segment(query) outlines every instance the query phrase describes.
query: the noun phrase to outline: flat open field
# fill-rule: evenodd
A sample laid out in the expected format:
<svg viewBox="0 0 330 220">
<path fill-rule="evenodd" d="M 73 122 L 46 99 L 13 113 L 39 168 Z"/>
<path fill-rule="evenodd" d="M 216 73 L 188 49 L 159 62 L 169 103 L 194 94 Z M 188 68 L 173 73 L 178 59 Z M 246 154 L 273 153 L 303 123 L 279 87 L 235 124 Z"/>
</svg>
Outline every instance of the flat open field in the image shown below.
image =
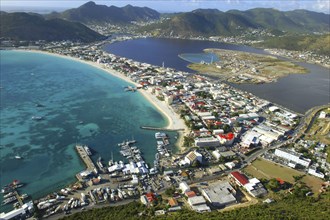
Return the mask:
<svg viewBox="0 0 330 220">
<path fill-rule="evenodd" d="M 215 63 L 209 64 L 202 64 L 196 63 L 188 65 L 188 67 L 203 74 L 208 75 L 226 80 L 231 82 L 240 83 L 266 83 L 276 81 L 278 78 L 286 76 L 293 73 L 307 73 L 306 69 L 292 62 L 286 61 L 281 60 L 273 56 L 267 55 L 262 55 L 238 51 L 225 50 L 221 49 L 206 49 L 205 52 L 210 53 L 214 53 L 219 57 L 220 61 Z"/>
<path fill-rule="evenodd" d="M 290 183 L 294 183 L 294 179 L 293 176 L 295 176 L 304 175 L 305 173 L 289 168 L 271 162 L 263 159 L 257 159 L 250 165 L 244 169 L 245 172 L 254 177 L 259 178 L 271 179 L 272 178 L 280 178 Z M 321 179 L 308 175 L 307 175 L 301 180 L 306 183 L 307 186 L 311 187 L 314 193 L 318 192 L 323 182 Z"/>
</svg>

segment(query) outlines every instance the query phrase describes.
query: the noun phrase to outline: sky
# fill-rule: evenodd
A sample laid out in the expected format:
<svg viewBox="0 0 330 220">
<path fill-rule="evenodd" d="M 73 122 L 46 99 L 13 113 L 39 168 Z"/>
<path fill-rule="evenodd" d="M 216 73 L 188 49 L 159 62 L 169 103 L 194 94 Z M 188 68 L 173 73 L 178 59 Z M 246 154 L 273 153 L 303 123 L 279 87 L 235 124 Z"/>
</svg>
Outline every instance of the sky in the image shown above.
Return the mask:
<svg viewBox="0 0 330 220">
<path fill-rule="evenodd" d="M 191 11 L 200 8 L 207 8 L 218 9 L 222 11 L 225 11 L 233 9 L 244 10 L 260 7 L 265 8 L 274 8 L 283 11 L 298 9 L 305 9 L 330 14 L 330 0 L 130 0 L 132 1 L 124 0 L 94 0 L 95 3 L 103 5 L 114 5 L 120 7 L 130 4 L 134 6 L 138 6 L 142 7 L 145 6 L 156 10 L 160 12 L 182 12 Z M 36 7 L 41 8 L 51 8 L 58 11 L 62 9 L 73 8 L 77 7 L 89 1 L 77 0 L 6 0 L 0 0 L 0 10 L 5 10 L 9 8 L 16 8 L 29 10 Z"/>
</svg>

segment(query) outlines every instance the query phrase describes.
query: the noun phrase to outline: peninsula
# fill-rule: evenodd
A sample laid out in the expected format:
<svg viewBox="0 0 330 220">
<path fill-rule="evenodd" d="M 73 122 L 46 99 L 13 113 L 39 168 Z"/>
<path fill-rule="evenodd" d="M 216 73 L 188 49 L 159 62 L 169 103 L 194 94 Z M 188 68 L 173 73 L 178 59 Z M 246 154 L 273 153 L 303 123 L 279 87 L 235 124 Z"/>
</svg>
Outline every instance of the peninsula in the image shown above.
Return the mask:
<svg viewBox="0 0 330 220">
<path fill-rule="evenodd" d="M 271 55 L 263 55 L 245 52 L 228 50 L 218 49 L 205 49 L 204 52 L 208 53 L 212 53 L 219 57 L 220 61 L 211 63 L 207 63 L 203 62 L 199 63 L 193 63 L 188 65 L 189 68 L 202 74 L 221 79 L 229 82 L 238 83 L 268 83 L 273 82 L 280 78 L 293 73 L 298 74 L 308 73 L 306 69 L 290 61 L 283 60 Z"/>
</svg>

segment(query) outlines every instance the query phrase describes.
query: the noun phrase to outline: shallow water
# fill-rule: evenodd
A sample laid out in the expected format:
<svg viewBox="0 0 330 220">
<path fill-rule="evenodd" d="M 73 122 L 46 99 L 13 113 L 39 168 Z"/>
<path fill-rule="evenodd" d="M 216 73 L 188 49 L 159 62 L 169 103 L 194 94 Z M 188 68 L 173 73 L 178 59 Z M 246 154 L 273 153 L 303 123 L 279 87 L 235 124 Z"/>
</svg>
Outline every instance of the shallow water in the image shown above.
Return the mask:
<svg viewBox="0 0 330 220">
<path fill-rule="evenodd" d="M 117 144 L 126 139 L 135 138 L 147 162 L 152 163 L 156 152 L 156 143 L 154 137 L 154 132 L 139 129 L 144 125 L 161 127 L 167 124 L 166 119 L 138 92 L 133 93 L 124 91 L 124 88 L 128 83 L 89 65 L 68 59 L 37 53 L 14 51 L 1 51 L 1 123 L 0 186 L 6 185 L 16 179 L 26 184 L 20 191 L 31 195 L 35 198 L 58 189 L 75 180 L 74 175 L 85 168 L 74 150 L 75 143 L 88 144 L 94 152 L 93 160 L 101 156 L 107 164 L 112 152 L 115 160 L 122 159 Z M 43 117 L 43 120 L 31 120 L 33 116 Z M 15 155 L 19 155 L 24 158 L 20 160 L 15 159 Z"/>
</svg>

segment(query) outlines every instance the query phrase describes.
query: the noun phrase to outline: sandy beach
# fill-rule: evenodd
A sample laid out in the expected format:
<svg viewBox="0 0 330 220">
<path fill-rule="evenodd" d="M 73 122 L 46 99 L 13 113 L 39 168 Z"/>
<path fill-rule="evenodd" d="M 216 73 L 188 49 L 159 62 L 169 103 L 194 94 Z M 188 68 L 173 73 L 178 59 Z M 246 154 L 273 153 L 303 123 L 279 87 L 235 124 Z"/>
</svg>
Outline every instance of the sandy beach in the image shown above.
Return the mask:
<svg viewBox="0 0 330 220">
<path fill-rule="evenodd" d="M 179 130 L 179 136 L 177 140 L 176 145 L 181 153 L 184 150 L 183 145 L 184 135 L 190 131 L 178 114 L 175 113 L 172 108 L 164 102 L 159 100 L 156 96 L 152 95 L 149 91 L 143 89 L 137 90 L 164 115 L 167 119 L 168 125 L 164 128 L 168 129 Z M 57 56 L 63 58 L 69 59 L 87 64 L 99 69 L 101 69 L 110 74 L 123 80 L 136 86 L 140 85 L 132 81 L 132 80 L 121 73 L 115 70 L 105 66 L 105 64 L 100 64 L 95 62 L 83 60 L 77 58 L 59 54 L 36 50 L 19 50 L 17 51 L 31 52 L 40 53 L 48 55 Z"/>
</svg>

